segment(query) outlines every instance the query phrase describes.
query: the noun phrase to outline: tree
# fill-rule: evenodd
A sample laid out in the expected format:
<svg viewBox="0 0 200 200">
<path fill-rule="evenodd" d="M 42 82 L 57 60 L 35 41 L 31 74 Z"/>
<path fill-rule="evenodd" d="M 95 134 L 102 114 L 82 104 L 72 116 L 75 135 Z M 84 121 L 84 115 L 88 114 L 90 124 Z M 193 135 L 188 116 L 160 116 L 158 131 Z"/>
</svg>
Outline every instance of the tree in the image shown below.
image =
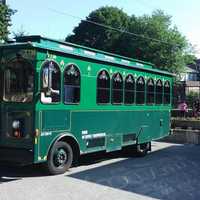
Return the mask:
<svg viewBox="0 0 200 200">
<path fill-rule="evenodd" d="M 158 10 L 153 12 L 151 16 L 145 15 L 137 18 L 133 15 L 132 18 L 131 23 L 129 27 L 129 31 L 137 34 L 143 37 L 131 37 L 126 34 L 120 39 L 123 41 L 122 45 L 119 49 L 124 49 L 124 55 L 130 57 L 130 56 L 146 61 L 151 62 L 155 64 L 157 68 L 161 68 L 172 72 L 177 73 L 181 72 L 184 66 L 189 63 L 195 58 L 192 53 L 190 44 L 189 44 L 184 36 L 178 31 L 177 27 L 172 27 L 171 16 L 165 15 L 163 11 Z M 151 37 L 153 39 L 147 39 Z"/>
<path fill-rule="evenodd" d="M 6 5 L 2 3 L 0 3 L 0 42 L 5 41 L 8 37 L 9 32 L 8 27 L 11 26 L 11 17 L 16 11 L 11 9 Z"/>
<path fill-rule="evenodd" d="M 95 23 L 91 23 L 87 22 L 88 21 L 90 21 L 105 25 L 106 26 L 111 26 L 115 28 L 127 29 L 129 25 L 129 18 L 127 14 L 122 11 L 122 10 L 115 7 L 102 7 L 90 13 L 88 17 L 86 19 L 87 21 L 81 21 L 81 23 L 76 27 L 73 29 L 74 34 L 67 37 L 66 41 L 72 42 L 90 47 L 112 52 L 116 52 L 112 49 L 117 45 L 119 38 L 122 34 L 121 32 L 115 31 L 102 26 L 96 25 Z"/>
<path fill-rule="evenodd" d="M 14 37 L 14 38 L 21 37 L 29 34 L 28 33 L 28 32 L 25 31 L 22 25 L 20 28 L 20 30 L 19 28 L 16 32 L 12 32 L 12 33 Z"/>
<path fill-rule="evenodd" d="M 120 9 L 113 7 L 103 7 L 90 13 L 86 19 L 89 21 L 95 22 L 116 28 L 122 31 L 118 31 L 100 26 L 95 25 L 94 23 L 90 23 L 86 21 L 81 21 L 79 25 L 73 29 L 74 34 L 67 37 L 65 41 L 68 41 L 87 46 L 119 54 L 125 56 L 142 60 L 154 63 L 157 68 L 161 68 L 178 74 L 186 64 L 191 62 L 195 58 L 190 45 L 184 36 L 178 31 L 177 27 L 172 26 L 171 16 L 165 14 L 163 11 L 159 10 L 154 11 L 151 16 L 145 15 L 138 17 L 134 16 L 129 16 Z M 126 32 L 135 33 L 130 35 Z"/>
</svg>

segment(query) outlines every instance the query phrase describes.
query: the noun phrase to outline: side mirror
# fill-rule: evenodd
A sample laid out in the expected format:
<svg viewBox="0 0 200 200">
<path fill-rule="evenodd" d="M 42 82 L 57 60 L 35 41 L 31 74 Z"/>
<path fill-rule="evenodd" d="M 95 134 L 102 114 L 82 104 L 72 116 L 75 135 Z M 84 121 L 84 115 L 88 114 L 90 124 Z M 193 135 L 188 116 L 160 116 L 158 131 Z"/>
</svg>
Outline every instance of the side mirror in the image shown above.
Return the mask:
<svg viewBox="0 0 200 200">
<path fill-rule="evenodd" d="M 42 91 L 44 92 L 45 96 L 51 96 L 51 91 L 52 93 L 51 89 L 52 85 L 52 71 L 53 70 L 49 69 L 49 67 L 47 67 L 43 69 L 43 73 L 42 84 Z"/>
<path fill-rule="evenodd" d="M 43 68 L 42 75 L 42 91 L 46 97 L 51 97 L 53 93 L 54 94 L 55 94 L 59 95 L 61 91 L 53 89 L 52 86 L 53 75 L 57 72 L 54 67 L 52 63 L 50 63 L 48 67 Z"/>
<path fill-rule="evenodd" d="M 48 89 L 49 87 L 49 67 L 48 69 L 47 67 L 43 69 L 42 85 L 43 90 L 44 89 Z"/>
</svg>

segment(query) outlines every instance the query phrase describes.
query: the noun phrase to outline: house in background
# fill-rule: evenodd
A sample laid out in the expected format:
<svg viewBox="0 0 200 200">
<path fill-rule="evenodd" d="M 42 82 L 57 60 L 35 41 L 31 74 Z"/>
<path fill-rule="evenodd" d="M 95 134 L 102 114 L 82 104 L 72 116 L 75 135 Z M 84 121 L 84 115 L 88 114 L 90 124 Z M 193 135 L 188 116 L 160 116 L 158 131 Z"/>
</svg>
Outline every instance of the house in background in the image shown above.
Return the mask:
<svg viewBox="0 0 200 200">
<path fill-rule="evenodd" d="M 180 102 L 184 100 L 187 100 L 187 96 L 190 95 L 194 95 L 195 98 L 199 98 L 200 100 L 200 59 L 197 59 L 194 64 L 191 64 L 184 68 L 184 71 L 181 73 L 180 82 L 175 85 L 174 88 L 174 104 L 175 106 Z"/>
<path fill-rule="evenodd" d="M 181 74 L 181 80 L 180 80 L 184 86 L 185 87 L 184 91 L 185 89 L 185 95 L 189 94 L 191 92 L 199 93 L 200 87 L 200 71 L 196 69 L 194 69 L 189 66 L 188 66 L 186 67 L 185 68 L 185 72 Z"/>
</svg>

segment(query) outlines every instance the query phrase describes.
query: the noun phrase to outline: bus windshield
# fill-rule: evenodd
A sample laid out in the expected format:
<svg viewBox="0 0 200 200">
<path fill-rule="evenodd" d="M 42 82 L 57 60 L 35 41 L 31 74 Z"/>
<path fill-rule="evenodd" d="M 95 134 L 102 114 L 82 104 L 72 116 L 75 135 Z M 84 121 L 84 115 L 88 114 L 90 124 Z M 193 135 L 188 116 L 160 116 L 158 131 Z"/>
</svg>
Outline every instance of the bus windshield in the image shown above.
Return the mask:
<svg viewBox="0 0 200 200">
<path fill-rule="evenodd" d="M 32 66 L 27 60 L 20 58 L 21 59 L 17 58 L 8 63 L 5 68 L 4 71 L 4 101 L 9 102 L 30 102 L 33 100 L 34 80 L 34 71 Z"/>
</svg>

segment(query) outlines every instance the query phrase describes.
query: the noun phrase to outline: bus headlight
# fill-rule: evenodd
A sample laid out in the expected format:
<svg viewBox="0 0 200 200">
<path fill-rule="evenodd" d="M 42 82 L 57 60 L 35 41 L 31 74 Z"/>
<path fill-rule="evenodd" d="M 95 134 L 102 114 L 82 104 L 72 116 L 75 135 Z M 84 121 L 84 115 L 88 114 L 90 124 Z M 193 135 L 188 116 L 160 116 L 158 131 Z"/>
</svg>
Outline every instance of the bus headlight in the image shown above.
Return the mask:
<svg viewBox="0 0 200 200">
<path fill-rule="evenodd" d="M 19 129 L 20 127 L 20 121 L 18 120 L 14 120 L 12 124 L 12 128 L 15 129 Z"/>
</svg>

